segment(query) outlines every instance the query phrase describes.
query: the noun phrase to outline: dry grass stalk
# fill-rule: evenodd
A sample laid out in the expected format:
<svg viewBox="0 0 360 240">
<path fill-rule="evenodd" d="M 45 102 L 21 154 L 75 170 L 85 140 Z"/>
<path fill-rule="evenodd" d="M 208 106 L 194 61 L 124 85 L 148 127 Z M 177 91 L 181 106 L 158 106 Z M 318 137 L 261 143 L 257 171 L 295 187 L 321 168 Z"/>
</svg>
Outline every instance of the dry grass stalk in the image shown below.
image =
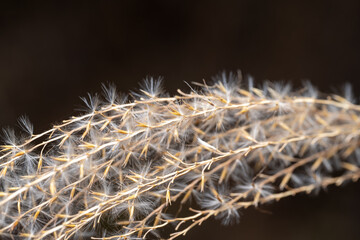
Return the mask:
<svg viewBox="0 0 360 240">
<path fill-rule="evenodd" d="M 172 97 L 163 94 L 158 81 L 148 81 L 132 101 L 118 98 L 114 87 L 105 88 L 105 101 L 99 101 L 97 97 L 90 97 L 85 101 L 90 109 L 85 115 L 71 118 L 43 133 L 33 134 L 32 128 L 26 119 L 20 119 L 29 137 L 17 139 L 12 131 L 5 132 L 6 142 L 2 147 L 0 167 L 0 236 L 24 239 L 75 239 L 91 237 L 95 239 L 159 239 L 167 227 L 173 232 L 165 238 L 174 239 L 211 217 L 219 218 L 225 224 L 238 221 L 239 209 L 266 203 L 303 192 L 309 193 L 332 184 L 338 185 L 351 180 L 356 181 L 360 177 L 359 118 L 360 106 L 353 104 L 350 100 L 336 95 L 320 98 L 309 83 L 302 90 L 294 92 L 287 86 L 267 84 L 261 89 L 252 87 L 242 88 L 232 75 L 223 75 L 211 87 L 204 83 L 199 91 L 192 90 L 189 94 L 178 90 L 179 95 Z M 183 211 L 172 211 L 173 205 L 182 207 Z"/>
</svg>

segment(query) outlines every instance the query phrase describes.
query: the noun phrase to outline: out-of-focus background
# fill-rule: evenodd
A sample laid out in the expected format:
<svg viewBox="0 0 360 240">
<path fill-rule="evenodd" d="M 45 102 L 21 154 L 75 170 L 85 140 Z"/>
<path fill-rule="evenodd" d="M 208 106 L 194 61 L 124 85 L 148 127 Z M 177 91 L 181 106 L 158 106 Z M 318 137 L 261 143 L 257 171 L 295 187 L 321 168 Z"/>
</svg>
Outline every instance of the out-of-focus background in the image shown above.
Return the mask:
<svg viewBox="0 0 360 240">
<path fill-rule="evenodd" d="M 112 82 L 124 93 L 137 88 L 138 82 L 147 76 L 163 76 L 165 88 L 174 94 L 177 88 L 189 89 L 184 82 L 208 80 L 222 70 L 233 71 L 241 69 L 244 75 L 252 75 L 259 84 L 266 79 L 274 81 L 291 81 L 296 87 L 302 80 L 309 79 L 323 92 L 340 92 L 341 86 L 346 82 L 352 83 L 356 97 L 360 97 L 360 66 L 360 1 L 252 1 L 135 1 L 37 1 L 30 4 L 17 1 L 1 1 L 0 9 L 0 127 L 10 126 L 15 127 L 19 116 L 26 114 L 34 124 L 37 133 L 76 113 L 75 109 L 82 106 L 79 96 L 101 91 L 101 83 Z M 343 188 L 331 188 L 316 197 L 300 196 L 262 207 L 262 210 L 250 209 L 243 211 L 240 225 L 224 227 L 216 221 L 209 221 L 189 233 L 185 239 L 270 239 L 286 240 L 291 239 L 360 239 L 360 184 L 352 183 Z"/>
</svg>

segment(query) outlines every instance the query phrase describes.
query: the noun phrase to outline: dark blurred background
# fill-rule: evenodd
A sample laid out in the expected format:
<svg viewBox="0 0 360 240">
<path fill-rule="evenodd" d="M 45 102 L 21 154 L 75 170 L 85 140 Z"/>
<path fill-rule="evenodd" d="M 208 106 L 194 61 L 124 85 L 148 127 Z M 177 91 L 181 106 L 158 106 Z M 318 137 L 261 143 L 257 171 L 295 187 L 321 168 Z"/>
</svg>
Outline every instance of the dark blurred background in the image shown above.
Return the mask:
<svg viewBox="0 0 360 240">
<path fill-rule="evenodd" d="M 79 96 L 83 96 L 88 92 L 100 92 L 101 83 L 114 82 L 120 91 L 125 93 L 138 87 L 138 82 L 147 76 L 164 76 L 164 86 L 173 94 L 177 88 L 189 89 L 184 82 L 208 80 L 222 70 L 233 71 L 241 69 L 244 75 L 250 74 L 259 82 L 268 79 L 274 81 L 291 81 L 296 85 L 304 79 L 309 79 L 323 92 L 338 90 L 346 81 L 353 84 L 355 95 L 359 97 L 360 57 L 360 1 L 355 1 L 201 1 L 51 1 L 26 3 L 18 1 L 1 1 L 0 9 L 0 127 L 10 126 L 15 127 L 19 116 L 26 114 L 35 125 L 35 133 L 50 128 L 52 123 L 58 122 L 76 113 L 75 109 L 82 105 Z M 190 232 L 185 239 L 281 239 L 360 239 L 360 185 L 352 183 L 343 188 L 331 188 L 317 197 L 303 196 L 286 199 L 263 208 L 273 214 L 267 214 L 255 209 L 244 210 L 240 225 L 223 227 L 216 221 L 210 221 Z"/>
</svg>

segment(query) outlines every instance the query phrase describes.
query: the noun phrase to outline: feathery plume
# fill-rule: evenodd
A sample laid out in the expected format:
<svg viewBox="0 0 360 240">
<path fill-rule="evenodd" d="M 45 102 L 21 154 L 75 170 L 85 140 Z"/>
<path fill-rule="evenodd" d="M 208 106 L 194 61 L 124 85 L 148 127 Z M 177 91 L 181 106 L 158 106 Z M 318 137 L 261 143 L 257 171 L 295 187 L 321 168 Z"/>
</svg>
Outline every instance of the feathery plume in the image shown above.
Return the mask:
<svg viewBox="0 0 360 240">
<path fill-rule="evenodd" d="M 237 223 L 240 209 L 267 203 L 301 193 L 310 193 L 333 184 L 340 185 L 349 181 L 356 181 L 360 178 L 359 120 L 360 106 L 354 103 L 350 88 L 346 85 L 344 97 L 336 95 L 321 97 L 311 84 L 305 83 L 302 89 L 293 91 L 289 85 L 265 83 L 263 88 L 255 88 L 251 80 L 246 88 L 235 75 L 224 73 L 216 78 L 213 84 L 196 84 L 200 89 L 188 93 L 178 90 L 178 95 L 171 97 L 163 93 L 160 80 L 148 79 L 139 92 L 130 94 L 135 98 L 131 101 L 118 97 L 114 86 L 104 86 L 104 101 L 95 95 L 83 99 L 88 108 L 88 112 L 64 121 L 45 132 L 34 135 L 32 126 L 25 117 L 18 120 L 28 135 L 18 140 L 12 130 L 3 131 L 4 143 L 1 147 L 0 164 L 0 236 L 19 239 L 77 239 L 81 238 L 106 239 L 154 239 L 163 238 L 174 239 L 212 217 L 219 219 L 225 224 Z M 161 229 L 171 229 L 167 236 Z"/>
</svg>

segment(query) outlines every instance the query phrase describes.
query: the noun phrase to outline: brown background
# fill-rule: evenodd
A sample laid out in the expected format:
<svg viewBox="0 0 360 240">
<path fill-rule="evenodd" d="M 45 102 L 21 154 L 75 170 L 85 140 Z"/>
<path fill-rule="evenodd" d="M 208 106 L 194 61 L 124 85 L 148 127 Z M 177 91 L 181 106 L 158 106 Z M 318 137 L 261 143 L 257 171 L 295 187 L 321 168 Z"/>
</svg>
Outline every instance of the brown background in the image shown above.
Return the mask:
<svg viewBox="0 0 360 240">
<path fill-rule="evenodd" d="M 338 91 L 344 82 L 353 83 L 355 95 L 359 97 L 360 27 L 360 1 L 248 1 L 76 1 L 59 1 L 50 3 L 38 1 L 32 4 L 15 1 L 0 1 L 0 127 L 15 126 L 19 115 L 27 114 L 35 126 L 35 132 L 43 131 L 55 123 L 76 113 L 73 109 L 82 105 L 78 96 L 83 96 L 88 92 L 99 92 L 101 82 L 114 82 L 120 91 L 126 92 L 137 87 L 140 80 L 147 76 L 164 76 L 165 86 L 172 94 L 178 88 L 188 89 L 184 82 L 199 81 L 207 79 L 223 70 L 234 71 L 241 69 L 245 75 L 250 73 L 259 83 L 265 79 L 290 81 L 297 85 L 301 80 L 309 79 L 323 91 Z M 343 189 L 332 188 L 316 197 L 302 196 L 287 199 L 263 208 L 272 212 L 271 216 L 253 209 L 242 211 L 243 215 L 240 224 L 232 227 L 221 227 L 217 221 L 211 221 L 190 233 L 186 239 L 300 239 L 360 239 L 360 184 L 350 184 Z"/>
</svg>

